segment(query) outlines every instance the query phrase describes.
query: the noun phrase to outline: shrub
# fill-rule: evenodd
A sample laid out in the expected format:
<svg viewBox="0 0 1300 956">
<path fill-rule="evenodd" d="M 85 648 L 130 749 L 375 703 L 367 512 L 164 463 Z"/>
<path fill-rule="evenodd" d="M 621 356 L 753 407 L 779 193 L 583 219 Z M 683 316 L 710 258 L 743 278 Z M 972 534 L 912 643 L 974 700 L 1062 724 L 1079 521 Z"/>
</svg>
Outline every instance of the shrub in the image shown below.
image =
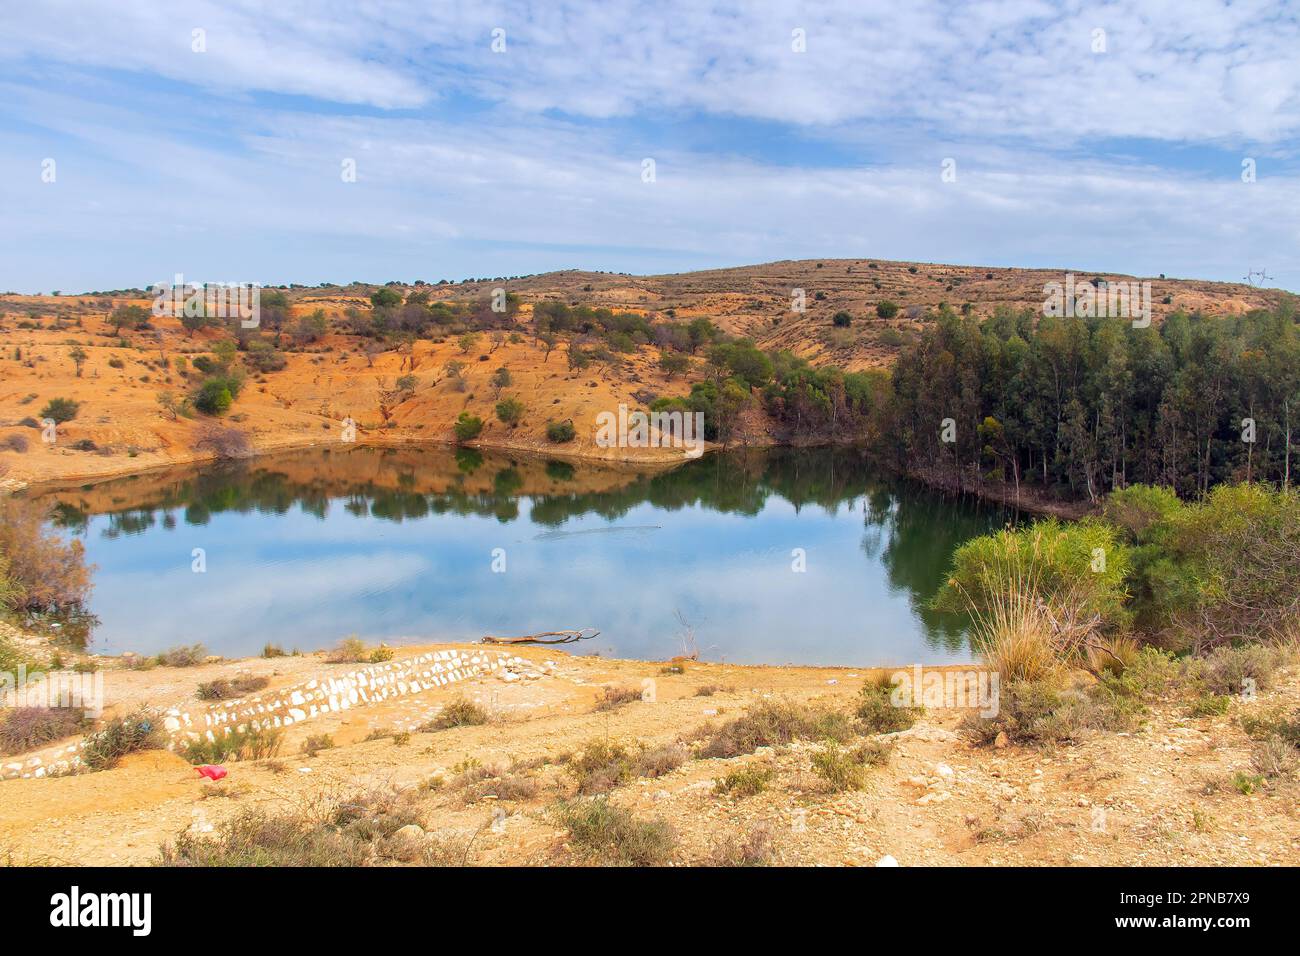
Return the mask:
<svg viewBox="0 0 1300 956">
<path fill-rule="evenodd" d="M 699 752 L 701 758 L 732 757 L 754 752 L 758 747 L 772 747 L 786 745 L 797 739 L 828 739 L 843 743 L 854 735 L 849 718 L 838 712 L 798 705 L 788 701 L 763 701 L 744 714 L 719 728 L 710 730 Z"/>
<path fill-rule="evenodd" d="M 278 867 L 339 866 L 365 866 L 386 858 L 433 866 L 464 864 L 470 851 L 469 842 L 458 838 L 444 839 L 428 833 L 416 842 L 396 838 L 402 827 L 420 823 L 412 792 L 371 791 L 347 795 L 325 808 L 277 815 L 255 808 L 246 809 L 219 823 L 213 836 L 198 836 L 186 831 L 160 849 L 158 864 L 168 866 L 273 866 Z"/>
<path fill-rule="evenodd" d="M 568 761 L 565 769 L 573 778 L 580 794 L 604 793 L 632 779 L 635 775 L 634 760 L 623 745 L 605 740 L 596 739 L 587 742 L 580 753 Z"/>
<path fill-rule="evenodd" d="M 278 645 L 268 642 L 264 647 L 261 653 L 262 658 L 275 658 L 287 656 L 284 650 Z"/>
<path fill-rule="evenodd" d="M 489 714 L 482 706 L 461 697 L 446 704 L 436 717 L 417 728 L 418 732 L 434 732 L 458 727 L 488 724 L 490 718 Z"/>
<path fill-rule="evenodd" d="M 569 831 L 569 842 L 575 849 L 600 862 L 618 865 L 649 866 L 662 865 L 669 860 L 677 842 L 676 832 L 669 824 L 661 820 L 641 821 L 626 810 L 611 806 L 605 798 L 560 803 L 555 812 L 559 822 Z"/>
<path fill-rule="evenodd" d="M 923 707 L 896 707 L 892 699 L 893 686 L 887 676 L 882 675 L 878 679 L 866 681 L 861 691 L 856 716 L 867 733 L 892 733 L 910 728 L 923 713 Z"/>
<path fill-rule="evenodd" d="M 851 315 L 845 311 L 840 311 L 835 313 L 832 319 L 833 326 L 840 328 L 848 328 L 851 324 Z"/>
<path fill-rule="evenodd" d="M 899 313 L 899 306 L 895 303 L 889 300 L 882 300 L 876 304 L 876 313 L 879 318 L 886 320 L 894 318 Z"/>
<path fill-rule="evenodd" d="M 496 416 L 502 422 L 512 427 L 516 426 L 521 421 L 526 410 L 526 406 L 516 398 L 511 397 L 498 402 L 495 407 Z"/>
<path fill-rule="evenodd" d="M 669 773 L 681 766 L 688 759 L 689 753 L 679 742 L 656 747 L 644 747 L 637 756 L 634 766 L 634 772 L 638 777 L 656 778 Z"/>
<path fill-rule="evenodd" d="M 395 654 L 394 650 L 383 644 L 370 650 L 361 639 L 354 635 L 342 640 L 328 658 L 329 663 L 383 663 L 392 659 Z"/>
<path fill-rule="evenodd" d="M 60 397 L 49 400 L 40 413 L 41 419 L 51 419 L 57 424 L 62 424 L 76 418 L 80 408 L 80 403 L 70 399 Z"/>
<path fill-rule="evenodd" d="M 263 689 L 269 685 L 269 679 L 265 677 L 246 675 L 232 678 L 223 678 L 199 684 L 196 693 L 197 698 L 201 700 L 223 700 L 239 698 Z"/>
<path fill-rule="evenodd" d="M 961 729 L 975 744 L 993 743 L 1000 732 L 1011 742 L 1042 745 L 1079 742 L 1097 731 L 1122 731 L 1132 728 L 1135 707 L 1128 699 L 1113 694 L 1104 685 L 1085 691 L 1075 689 L 1063 690 L 1048 682 L 1023 682 L 1001 686 L 998 715 L 991 719 L 971 715 L 962 722 Z"/>
<path fill-rule="evenodd" d="M 309 735 L 303 742 L 301 746 L 301 753 L 314 757 L 322 750 L 334 748 L 335 744 L 331 735 L 327 734 L 320 734 L 318 735 Z"/>
<path fill-rule="evenodd" d="M 469 803 L 489 798 L 500 800 L 521 801 L 534 798 L 540 790 L 539 782 L 530 775 L 511 769 L 476 766 L 465 769 L 452 783 L 452 788 L 460 791 L 464 800 Z"/>
<path fill-rule="evenodd" d="M 748 828 L 743 835 L 729 834 L 714 844 L 710 856 L 710 865 L 723 867 L 764 866 L 770 862 L 773 854 L 772 827 L 763 821 Z"/>
<path fill-rule="evenodd" d="M 18 434 L 13 434 L 8 436 L 0 442 L 0 450 L 8 450 L 20 453 L 25 453 L 28 449 L 28 442 L 25 436 Z"/>
<path fill-rule="evenodd" d="M 841 749 L 839 745 L 829 740 L 821 749 L 813 754 L 811 759 L 813 770 L 826 781 L 830 789 L 835 792 L 860 789 L 864 781 L 864 766 L 855 759 L 852 754 Z"/>
<path fill-rule="evenodd" d="M 715 793 L 728 794 L 739 797 L 753 796 L 766 790 L 775 775 L 775 769 L 769 766 L 753 765 L 732 770 L 722 777 L 715 780 Z"/>
<path fill-rule="evenodd" d="M 999 610 L 1005 594 L 1022 591 L 1027 601 L 1043 604 L 1054 617 L 1057 629 L 1068 628 L 1095 620 L 1101 629 L 1121 628 L 1127 621 L 1124 583 L 1129 567 L 1129 551 L 1113 525 L 1087 518 L 1068 524 L 1049 518 L 1024 527 L 975 538 L 959 547 L 954 554 L 952 571 L 933 602 L 941 610 L 979 614 Z"/>
<path fill-rule="evenodd" d="M 88 736 L 81 754 L 82 762 L 93 771 L 113 768 L 126 754 L 152 749 L 160 749 L 165 745 L 157 715 L 146 709 L 140 709 L 124 717 L 113 718 L 100 730 Z"/>
<path fill-rule="evenodd" d="M 459 441 L 468 441 L 477 437 L 483 429 L 483 423 L 482 419 L 467 412 L 461 412 L 454 425 L 455 438 Z"/>
<path fill-rule="evenodd" d="M 47 511 L 43 506 L 29 500 L 0 496 L 0 604 L 19 611 L 45 611 L 82 604 L 89 593 L 91 568 L 85 564 L 83 544 L 75 539 L 66 542 L 46 525 Z"/>
<path fill-rule="evenodd" d="M 205 737 L 187 742 L 182 755 L 188 762 L 197 765 L 272 758 L 278 755 L 283 743 L 283 732 L 277 729 L 249 727 L 243 730 L 234 729 L 210 742 Z"/>
<path fill-rule="evenodd" d="M 190 645 L 178 645 L 160 652 L 156 657 L 157 663 L 162 666 L 175 667 L 185 667 L 196 666 L 205 662 L 209 655 L 205 646 L 201 642 Z"/>
<path fill-rule="evenodd" d="M 16 707 L 5 710 L 0 717 L 0 752 L 7 754 L 21 753 L 70 736 L 80 731 L 85 725 L 84 711 L 68 708 Z"/>
<path fill-rule="evenodd" d="M 252 448 L 246 436 L 236 428 L 222 426 L 213 422 L 203 422 L 196 427 L 193 447 L 195 451 L 212 455 L 219 459 L 241 459 L 252 456 Z"/>
<path fill-rule="evenodd" d="M 1269 689 L 1273 685 L 1275 672 L 1284 662 L 1285 654 L 1277 648 L 1260 645 L 1248 645 L 1239 647 L 1217 647 L 1207 657 L 1204 663 L 1203 678 L 1205 686 L 1211 694 L 1238 695 L 1248 691 Z"/>
<path fill-rule="evenodd" d="M 562 422 L 548 422 L 546 429 L 547 439 L 553 443 L 565 443 L 573 440 L 576 435 L 576 429 L 572 422 L 567 420 Z"/>
<path fill-rule="evenodd" d="M 198 411 L 211 416 L 218 416 L 224 414 L 232 405 L 237 391 L 231 389 L 231 379 L 222 376 L 207 379 L 200 386 L 193 399 L 193 405 Z"/>
<path fill-rule="evenodd" d="M 599 711 L 612 710 L 631 702 L 642 700 L 642 692 L 636 688 L 624 687 L 606 687 L 601 698 L 594 708 Z"/>
</svg>

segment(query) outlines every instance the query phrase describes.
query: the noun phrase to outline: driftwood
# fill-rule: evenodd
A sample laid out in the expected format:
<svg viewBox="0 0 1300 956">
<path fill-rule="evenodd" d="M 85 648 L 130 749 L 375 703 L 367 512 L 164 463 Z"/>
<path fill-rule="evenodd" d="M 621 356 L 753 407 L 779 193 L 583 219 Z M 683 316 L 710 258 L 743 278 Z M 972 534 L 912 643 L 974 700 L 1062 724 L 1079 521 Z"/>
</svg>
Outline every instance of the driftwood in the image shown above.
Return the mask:
<svg viewBox="0 0 1300 956">
<path fill-rule="evenodd" d="M 517 637 L 505 637 L 485 636 L 481 638 L 480 643 L 489 644 L 565 644 L 594 638 L 601 633 L 594 628 L 588 627 L 582 629 L 553 631 Z"/>
</svg>

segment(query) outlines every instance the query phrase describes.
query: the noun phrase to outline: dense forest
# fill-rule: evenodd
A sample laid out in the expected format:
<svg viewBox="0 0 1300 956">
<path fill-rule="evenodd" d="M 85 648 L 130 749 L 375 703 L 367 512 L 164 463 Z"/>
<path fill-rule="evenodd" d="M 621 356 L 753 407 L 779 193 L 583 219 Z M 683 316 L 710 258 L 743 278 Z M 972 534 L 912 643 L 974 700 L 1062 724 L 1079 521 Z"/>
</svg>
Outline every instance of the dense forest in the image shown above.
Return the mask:
<svg viewBox="0 0 1300 956">
<path fill-rule="evenodd" d="M 956 475 L 992 475 L 1017 484 L 1030 480 L 1089 499 L 1136 482 L 1169 486 L 1185 497 L 1202 496 L 1211 486 L 1225 481 L 1260 480 L 1291 484 L 1300 428 L 1300 333 L 1293 315 L 1286 311 L 1222 318 L 1174 313 L 1160 327 L 1136 328 L 1124 320 L 1057 318 L 1002 312 L 983 323 L 945 314 L 902 354 L 893 374 L 893 426 L 910 467 Z M 953 419 L 946 436 L 940 422 Z"/>
</svg>

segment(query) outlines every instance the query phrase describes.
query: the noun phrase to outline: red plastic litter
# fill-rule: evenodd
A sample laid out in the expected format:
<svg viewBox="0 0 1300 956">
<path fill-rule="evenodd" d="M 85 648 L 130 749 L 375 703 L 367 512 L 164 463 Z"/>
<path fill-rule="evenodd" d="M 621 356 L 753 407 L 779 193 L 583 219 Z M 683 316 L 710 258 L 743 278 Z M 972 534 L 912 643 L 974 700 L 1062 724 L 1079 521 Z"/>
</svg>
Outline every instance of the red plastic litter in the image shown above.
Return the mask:
<svg viewBox="0 0 1300 956">
<path fill-rule="evenodd" d="M 196 768 L 199 774 L 212 780 L 217 781 L 222 779 L 227 775 L 227 771 L 224 767 L 213 765 L 203 765 Z"/>
</svg>

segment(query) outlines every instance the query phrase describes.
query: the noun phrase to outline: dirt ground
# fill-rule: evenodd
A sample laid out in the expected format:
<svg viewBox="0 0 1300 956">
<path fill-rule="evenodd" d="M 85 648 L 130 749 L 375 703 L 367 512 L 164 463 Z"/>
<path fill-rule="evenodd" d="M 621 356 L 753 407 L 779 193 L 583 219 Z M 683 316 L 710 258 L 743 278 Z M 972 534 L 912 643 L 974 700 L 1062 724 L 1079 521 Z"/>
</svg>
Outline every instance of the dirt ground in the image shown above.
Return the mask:
<svg viewBox="0 0 1300 956">
<path fill-rule="evenodd" d="M 149 864 L 162 844 L 184 831 L 203 833 L 245 806 L 287 812 L 371 787 L 410 789 L 417 794 L 425 831 L 469 843 L 468 862 L 481 865 L 553 865 L 583 862 L 548 808 L 574 790 L 561 761 L 597 740 L 652 746 L 671 743 L 708 723 L 727 720 L 764 698 L 849 707 L 869 672 L 839 668 L 753 667 L 689 662 L 682 674 L 664 673 L 664 664 L 608 660 L 537 647 L 519 650 L 539 676 L 507 683 L 495 674 L 290 727 L 278 759 L 227 764 L 229 776 L 213 785 L 175 754 L 158 750 L 127 757 L 117 769 L 62 777 L 0 781 L 0 853 L 13 862 L 124 865 Z M 641 819 L 664 819 L 679 836 L 671 861 L 678 865 L 710 863 L 724 841 L 763 829 L 770 836 L 773 863 L 793 865 L 875 865 L 887 856 L 903 865 L 1300 865 L 1300 806 L 1296 781 L 1277 781 L 1246 796 L 1227 783 L 1236 771 L 1250 771 L 1250 742 L 1237 722 L 1246 709 L 1295 704 L 1300 687 L 1300 668 L 1291 666 L 1273 690 L 1254 701 L 1235 700 L 1224 717 L 1190 717 L 1185 703 L 1166 701 L 1152 706 L 1140 730 L 1130 734 L 1101 734 L 1073 747 L 972 747 L 955 731 L 964 712 L 929 709 L 912 729 L 901 732 L 886 766 L 870 769 L 864 789 L 832 794 L 810 765 L 815 742 L 728 759 L 691 759 L 663 777 L 636 780 L 616 788 L 609 799 Z M 196 683 L 244 671 L 271 677 L 273 688 L 332 672 L 322 654 L 144 671 L 108 670 L 105 683 L 110 710 L 183 704 L 193 711 Z M 456 787 L 424 788 L 432 777 L 449 781 L 471 760 L 484 765 L 528 764 L 541 786 L 535 797 L 520 801 L 486 799 L 468 804 Z M 491 723 L 411 735 L 408 742 L 365 738 L 374 731 L 439 711 L 448 700 L 463 696 L 488 708 Z M 775 771 L 769 790 L 744 799 L 715 793 L 714 781 L 734 768 L 759 763 Z M 642 689 L 644 697 L 606 711 L 595 708 L 607 687 Z M 306 734 L 331 733 L 337 746 L 309 757 L 299 752 Z"/>
</svg>

